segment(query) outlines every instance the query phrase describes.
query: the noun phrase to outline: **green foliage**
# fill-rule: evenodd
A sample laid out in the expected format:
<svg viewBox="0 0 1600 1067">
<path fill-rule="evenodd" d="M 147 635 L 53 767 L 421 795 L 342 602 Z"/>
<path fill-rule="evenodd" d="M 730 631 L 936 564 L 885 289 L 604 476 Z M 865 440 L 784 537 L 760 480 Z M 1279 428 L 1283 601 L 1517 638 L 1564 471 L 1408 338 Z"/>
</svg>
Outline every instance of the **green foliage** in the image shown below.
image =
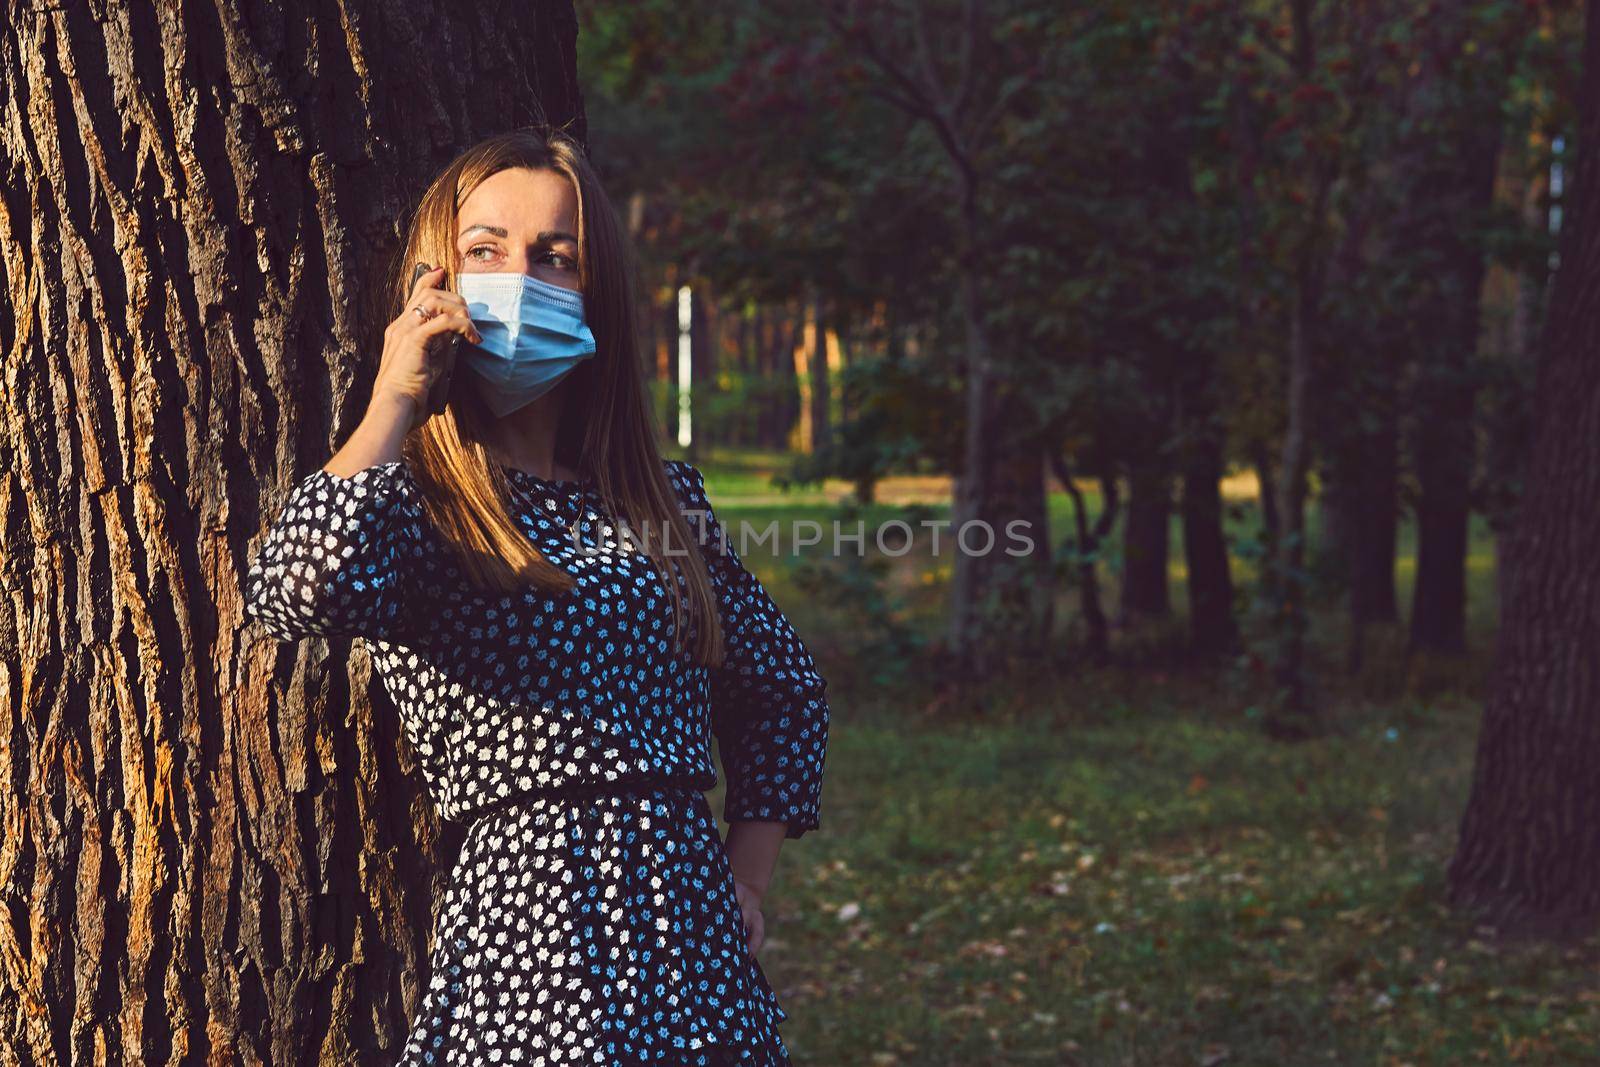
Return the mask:
<svg viewBox="0 0 1600 1067">
<path fill-rule="evenodd" d="M 846 553 L 809 559 L 796 568 L 795 585 L 816 599 L 819 605 L 859 621 L 855 649 L 858 669 L 869 684 L 890 688 L 902 686 L 915 674 L 928 640 L 920 630 L 904 621 L 907 615 L 905 604 L 893 591 L 888 581 L 889 561 L 880 556 Z M 847 508 L 839 521 L 849 521 L 850 512 Z"/>
<path fill-rule="evenodd" d="M 777 307 L 814 292 L 835 329 L 852 340 L 830 441 L 786 469 L 794 485 L 842 477 L 865 499 L 894 473 L 958 470 L 971 356 L 961 283 L 974 285 L 994 378 L 1018 403 L 990 433 L 1040 443 L 1090 475 L 1179 471 L 1197 444 L 1220 437 L 1231 470 L 1278 463 L 1287 422 L 1285 369 L 1297 294 L 1310 291 L 1311 388 L 1305 427 L 1310 479 L 1332 493 L 1391 465 L 1403 515 L 1416 504 L 1418 438 L 1436 415 L 1432 397 L 1457 384 L 1475 388 L 1482 463 L 1473 486 L 1475 508 L 1502 524 L 1519 494 L 1539 303 L 1551 253 L 1549 195 L 1536 184 L 1571 147 L 1579 10 L 1481 0 L 1454 5 L 1115 2 L 1089 5 L 1023 0 L 978 5 L 974 32 L 962 0 L 866 5 L 830 0 L 724 0 L 694 10 L 647 2 L 581 4 L 580 55 L 598 162 L 636 215 L 647 287 L 708 281 L 725 307 Z M 1281 596 L 1334 604 L 1348 570 L 1337 557 L 1311 552 L 1303 572 L 1274 578 L 1258 542 L 1235 543 L 1244 619 L 1260 653 L 1295 635 Z M 696 417 L 711 439 L 741 440 L 752 419 L 788 419 L 795 407 L 790 379 L 764 381 L 736 365 L 698 392 Z M 1475 287 L 1454 265 L 1483 251 L 1491 257 L 1483 335 L 1474 346 L 1448 323 Z M 1499 200 L 1463 199 L 1459 179 L 1482 131 L 1498 132 Z M 838 580 L 874 619 L 897 610 L 869 590 L 877 572 L 866 566 Z M 915 100 L 905 79 L 929 73 L 946 94 Z M 956 97 L 963 55 L 970 67 L 969 93 Z"/>
<path fill-rule="evenodd" d="M 831 440 L 811 453 L 796 455 L 787 475 L 776 479 L 779 487 L 834 476 L 865 487 L 894 472 L 912 472 L 921 469 L 948 470 L 959 465 L 959 446 L 964 428 L 959 382 L 953 374 L 936 375 L 892 357 L 867 355 L 847 366 L 839 377 L 845 415 L 834 424 Z"/>
</svg>

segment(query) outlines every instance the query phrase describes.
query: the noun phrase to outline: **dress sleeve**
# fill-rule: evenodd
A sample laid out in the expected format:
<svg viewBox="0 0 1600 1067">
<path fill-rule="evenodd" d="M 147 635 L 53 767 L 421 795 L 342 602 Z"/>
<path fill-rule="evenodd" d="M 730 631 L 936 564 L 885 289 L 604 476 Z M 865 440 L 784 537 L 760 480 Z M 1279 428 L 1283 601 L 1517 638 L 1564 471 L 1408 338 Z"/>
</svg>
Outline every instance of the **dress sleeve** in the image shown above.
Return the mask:
<svg viewBox="0 0 1600 1067">
<path fill-rule="evenodd" d="M 825 696 L 826 684 L 805 644 L 755 576 L 745 566 L 708 502 L 701 471 L 686 462 L 668 461 L 670 476 L 678 488 L 686 518 L 707 562 L 718 602 L 726 652 L 723 666 L 711 669 L 711 720 L 727 780 L 723 817 L 725 821 L 764 820 L 786 823 L 786 837 L 795 838 L 820 826 L 820 800 L 830 713 Z"/>
<path fill-rule="evenodd" d="M 346 478 L 319 468 L 301 481 L 284 504 L 248 569 L 244 592 L 246 612 L 278 640 L 289 641 L 309 636 L 399 639 L 411 632 L 405 590 L 422 544 L 418 488 L 402 460 L 371 466 Z"/>
</svg>

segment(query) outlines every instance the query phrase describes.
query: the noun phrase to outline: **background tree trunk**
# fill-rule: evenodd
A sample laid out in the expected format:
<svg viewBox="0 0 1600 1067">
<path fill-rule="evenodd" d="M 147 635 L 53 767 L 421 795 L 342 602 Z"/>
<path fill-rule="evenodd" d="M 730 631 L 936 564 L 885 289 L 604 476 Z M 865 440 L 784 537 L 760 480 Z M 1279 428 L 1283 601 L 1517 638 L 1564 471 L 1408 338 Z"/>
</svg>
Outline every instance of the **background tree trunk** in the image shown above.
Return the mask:
<svg viewBox="0 0 1600 1067">
<path fill-rule="evenodd" d="M 713 297 L 704 279 L 690 275 L 683 278 L 682 284 L 689 286 L 690 440 L 684 454 L 691 463 L 702 464 L 717 444 L 718 428 L 712 415 L 715 405 L 713 393 L 716 373 L 716 356 L 711 311 Z"/>
<path fill-rule="evenodd" d="M 1479 330 L 1480 291 L 1485 271 L 1485 252 L 1471 246 L 1458 220 L 1486 214 L 1492 203 L 1500 129 L 1496 123 L 1462 133 L 1457 165 L 1440 167 L 1423 186 L 1422 193 L 1438 210 L 1439 227 L 1433 247 L 1442 248 L 1443 278 L 1417 322 L 1434 325 L 1438 344 L 1428 347 L 1419 385 L 1416 455 L 1420 497 L 1417 506 L 1417 557 L 1410 634 L 1414 650 L 1455 655 L 1465 652 L 1466 569 L 1476 447 L 1474 419 L 1475 393 L 1472 364 Z"/>
<path fill-rule="evenodd" d="M 976 284 L 969 276 L 962 279 L 968 352 L 962 470 L 957 477 L 947 551 L 955 554 L 948 639 L 957 678 L 964 683 L 983 679 L 1009 662 L 1036 659 L 1046 654 L 1053 625 L 1054 569 L 1046 503 L 1044 452 L 1038 436 L 1016 428 L 1026 425 L 1024 405 L 1014 391 L 996 381 L 977 307 Z M 1026 553 L 1012 556 L 1028 539 L 1033 543 Z M 969 550 L 960 549 L 963 529 Z M 1025 523 L 1013 530 L 1012 522 Z"/>
<path fill-rule="evenodd" d="M 811 448 L 814 453 L 829 448 L 832 440 L 831 398 L 832 384 L 828 355 L 828 330 L 831 325 L 824 300 L 813 285 L 809 287 L 808 299 L 810 396 L 812 436 Z"/>
<path fill-rule="evenodd" d="M 567 1 L 500 7 L 497 14 L 399 1 L 295 4 L 297 14 L 218 0 L 185 5 L 182 22 L 145 4 L 5 5 L 0 42 L 0 166 L 1 351 L 0 438 L 0 709 L 9 743 L 0 747 L 0 866 L 10 903 L 0 918 L 0 1049 L 5 1063 L 392 1063 L 424 984 L 433 899 L 455 849 L 425 802 L 394 713 L 364 654 L 346 661 L 347 644 L 313 640 L 285 646 L 244 620 L 240 582 L 260 535 L 290 488 L 324 461 L 364 412 L 384 324 L 368 311 L 420 185 L 458 149 L 482 134 L 547 116 L 585 138 L 574 68 L 577 22 Z"/>
<path fill-rule="evenodd" d="M 1204 367 L 1205 387 L 1195 393 L 1185 414 L 1197 428 L 1183 461 L 1180 507 L 1187 574 L 1186 582 L 1192 650 L 1206 658 L 1231 654 L 1239 648 L 1240 636 L 1234 612 L 1233 584 L 1225 532 L 1220 484 L 1224 471 L 1220 431 L 1213 428 L 1210 367 Z"/>
<path fill-rule="evenodd" d="M 1273 734 L 1295 735 L 1307 729 L 1302 720 L 1308 715 L 1304 659 L 1307 622 L 1306 521 L 1307 471 L 1310 465 L 1309 412 L 1309 387 L 1314 368 L 1322 290 L 1315 241 L 1308 241 L 1297 257 L 1290 335 L 1286 355 L 1286 421 L 1278 469 L 1279 482 L 1273 488 L 1277 513 L 1282 524 L 1276 547 L 1274 590 L 1278 599 L 1275 624 L 1276 644 L 1273 666 L 1282 699 L 1267 720 L 1267 727 Z M 1320 227 L 1327 186 L 1323 184 L 1313 202 L 1313 226 Z"/>
<path fill-rule="evenodd" d="M 1165 618 L 1170 612 L 1168 570 L 1170 517 L 1172 508 L 1170 476 L 1161 463 L 1150 461 L 1134 467 L 1130 474 L 1130 489 L 1127 515 L 1123 530 L 1123 555 L 1119 615 L 1126 624 L 1141 618 Z"/>
<path fill-rule="evenodd" d="M 1422 38 L 1423 72 L 1439 88 L 1425 95 L 1414 155 L 1419 167 L 1410 193 L 1415 232 L 1405 238 L 1433 251 L 1428 284 L 1423 286 L 1410 317 L 1422 341 L 1414 402 L 1415 460 L 1418 485 L 1416 570 L 1408 651 L 1454 657 L 1466 652 L 1466 575 L 1477 446 L 1475 425 L 1477 360 L 1482 285 L 1488 256 L 1472 222 L 1487 216 L 1495 205 L 1494 187 L 1503 136 L 1503 123 L 1496 120 L 1502 100 L 1513 91 L 1510 80 L 1513 61 L 1500 46 L 1483 49 L 1466 11 L 1449 7 Z M 1469 63 L 1475 72 L 1470 89 L 1456 89 L 1460 69 Z"/>
<path fill-rule="evenodd" d="M 1354 474 L 1353 524 L 1349 555 L 1350 579 L 1349 604 L 1351 625 L 1346 666 L 1353 672 L 1364 668 L 1372 626 L 1399 621 L 1395 581 L 1400 515 L 1399 504 L 1398 423 L 1392 382 L 1375 381 L 1370 391 L 1376 428 L 1360 440 L 1363 461 Z"/>
<path fill-rule="evenodd" d="M 1594 651 L 1600 641 L 1600 616 L 1594 611 L 1600 582 L 1600 555 L 1594 551 L 1595 530 L 1600 527 L 1600 442 L 1590 430 L 1600 417 L 1600 303 L 1592 281 L 1600 267 L 1600 0 L 1589 0 L 1587 16 L 1578 157 L 1563 219 L 1559 258 L 1535 392 L 1534 443 L 1504 569 L 1502 613 L 1488 700 L 1478 743 L 1474 782 L 1449 875 L 1453 901 L 1507 930 L 1561 936 L 1590 931 L 1600 917 L 1600 838 L 1593 830 L 1593 814 L 1600 800 L 1600 682 Z"/>
</svg>

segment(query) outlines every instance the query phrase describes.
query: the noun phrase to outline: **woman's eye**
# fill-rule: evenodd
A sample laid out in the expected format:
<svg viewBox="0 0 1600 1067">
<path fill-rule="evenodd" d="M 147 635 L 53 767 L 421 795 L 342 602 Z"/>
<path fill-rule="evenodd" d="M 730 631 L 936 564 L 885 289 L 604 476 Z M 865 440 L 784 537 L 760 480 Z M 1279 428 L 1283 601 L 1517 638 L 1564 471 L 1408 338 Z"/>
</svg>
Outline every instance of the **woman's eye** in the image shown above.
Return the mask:
<svg viewBox="0 0 1600 1067">
<path fill-rule="evenodd" d="M 471 247 L 465 254 L 466 258 L 484 261 L 495 256 L 499 250 L 494 246 L 484 244 Z M 575 269 L 577 263 L 572 258 L 551 249 L 539 258 L 542 262 L 554 257 L 560 261 L 554 265 L 567 269 Z M 478 255 L 481 251 L 485 255 Z"/>
</svg>

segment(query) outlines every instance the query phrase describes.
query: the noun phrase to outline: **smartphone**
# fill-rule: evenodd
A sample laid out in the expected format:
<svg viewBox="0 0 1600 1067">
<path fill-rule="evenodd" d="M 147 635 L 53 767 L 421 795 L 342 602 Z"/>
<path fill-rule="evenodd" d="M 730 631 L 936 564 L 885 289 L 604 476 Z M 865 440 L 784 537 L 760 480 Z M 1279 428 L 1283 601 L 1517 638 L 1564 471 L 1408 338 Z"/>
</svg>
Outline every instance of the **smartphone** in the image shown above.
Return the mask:
<svg viewBox="0 0 1600 1067">
<path fill-rule="evenodd" d="M 430 389 L 428 411 L 430 415 L 441 413 L 445 408 L 450 386 L 450 380 L 454 365 L 454 352 L 460 340 L 460 334 L 451 333 L 449 349 L 451 357 L 445 369 L 435 381 Z M 433 269 L 428 263 L 418 263 L 414 270 L 411 282 L 413 288 L 421 277 Z"/>
</svg>

